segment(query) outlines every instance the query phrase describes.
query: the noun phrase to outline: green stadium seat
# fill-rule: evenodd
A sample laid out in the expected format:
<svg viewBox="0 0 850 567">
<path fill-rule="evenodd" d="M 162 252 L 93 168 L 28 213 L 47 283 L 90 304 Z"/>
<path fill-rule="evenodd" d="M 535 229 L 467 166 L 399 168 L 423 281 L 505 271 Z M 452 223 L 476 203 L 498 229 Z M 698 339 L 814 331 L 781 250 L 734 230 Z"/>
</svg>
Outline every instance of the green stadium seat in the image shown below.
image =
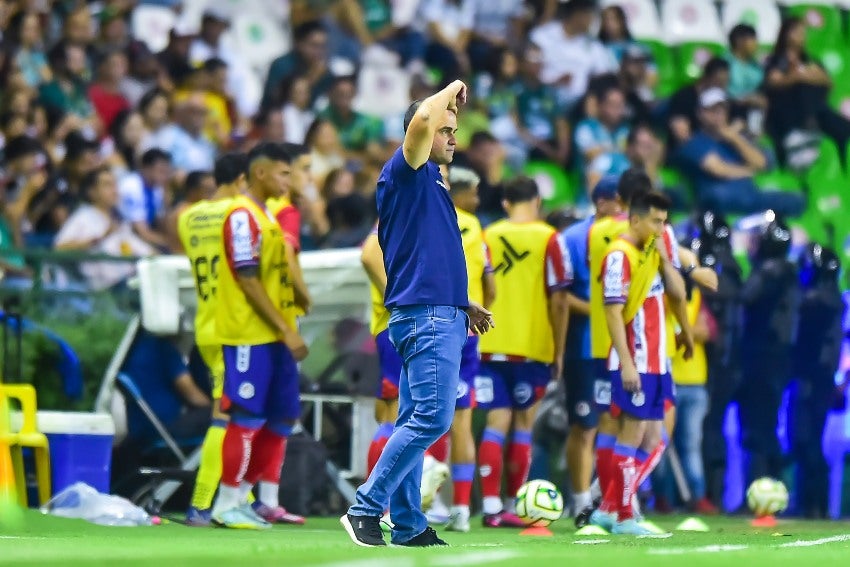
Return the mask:
<svg viewBox="0 0 850 567">
<path fill-rule="evenodd" d="M 668 97 L 678 90 L 682 84 L 681 76 L 679 72 L 679 68 L 673 52 L 668 45 L 656 40 L 641 40 L 640 42 L 651 54 L 658 73 L 658 83 L 655 90 L 657 95 L 662 98 Z"/>
<path fill-rule="evenodd" d="M 757 186 L 763 190 L 777 190 L 789 192 L 802 192 L 803 185 L 799 177 L 787 171 L 780 169 L 774 169 L 757 174 L 754 179 Z"/>
<path fill-rule="evenodd" d="M 714 56 L 718 56 L 723 54 L 725 50 L 724 46 L 718 43 L 708 42 L 690 42 L 681 44 L 677 48 L 678 59 L 686 82 L 689 82 L 700 77 L 702 73 L 702 69 L 706 62 Z"/>
<path fill-rule="evenodd" d="M 580 187 L 562 166 L 548 161 L 530 161 L 524 167 L 522 173 L 534 179 L 538 184 L 545 209 L 551 209 L 574 204 L 577 199 L 576 193 Z"/>
<path fill-rule="evenodd" d="M 846 48 L 845 36 L 843 30 L 841 11 L 837 6 L 813 2 L 811 3 L 799 3 L 787 7 L 787 15 L 801 18 L 807 24 L 806 48 L 814 55 L 819 57 L 827 48 Z"/>
</svg>

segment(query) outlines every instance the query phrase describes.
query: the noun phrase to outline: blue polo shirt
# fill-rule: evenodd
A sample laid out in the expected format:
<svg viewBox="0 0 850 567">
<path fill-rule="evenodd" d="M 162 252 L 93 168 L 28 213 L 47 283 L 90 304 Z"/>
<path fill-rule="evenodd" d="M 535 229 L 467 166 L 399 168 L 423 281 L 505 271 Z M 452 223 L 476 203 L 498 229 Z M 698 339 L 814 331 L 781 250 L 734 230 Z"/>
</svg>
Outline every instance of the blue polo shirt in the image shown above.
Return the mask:
<svg viewBox="0 0 850 567">
<path fill-rule="evenodd" d="M 563 235 L 567 249 L 573 262 L 573 279 L 571 285 L 567 288 L 570 293 L 583 300 L 589 300 L 590 272 L 588 249 L 588 236 L 595 217 L 591 216 L 573 225 L 564 230 Z M 578 360 L 590 359 L 590 335 L 589 318 L 585 315 L 571 313 L 570 318 L 566 343 L 566 354 L 567 358 Z"/>
<path fill-rule="evenodd" d="M 406 161 L 400 147 L 384 166 L 378 179 L 376 196 L 379 216 L 379 240 L 383 253 L 387 279 L 385 302 L 386 308 L 414 305 L 446 305 L 466 308 L 468 304 L 468 286 L 466 266 L 456 212 L 437 165 L 429 161 L 415 171 Z"/>
</svg>

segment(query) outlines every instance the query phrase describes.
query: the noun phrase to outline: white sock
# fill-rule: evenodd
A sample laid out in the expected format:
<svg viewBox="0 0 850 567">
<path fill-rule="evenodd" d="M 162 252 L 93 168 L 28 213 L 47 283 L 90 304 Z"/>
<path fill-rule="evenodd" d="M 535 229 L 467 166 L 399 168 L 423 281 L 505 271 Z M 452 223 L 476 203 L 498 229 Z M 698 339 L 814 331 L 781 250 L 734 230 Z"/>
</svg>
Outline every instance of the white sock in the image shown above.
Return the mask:
<svg viewBox="0 0 850 567">
<path fill-rule="evenodd" d="M 586 491 L 573 494 L 573 502 L 574 512 L 577 513 L 592 505 L 592 501 L 590 489 Z"/>
<path fill-rule="evenodd" d="M 516 512 L 516 497 L 505 497 L 503 503 L 503 511 L 513 514 L 517 513 Z"/>
<path fill-rule="evenodd" d="M 492 515 L 500 513 L 503 510 L 501 498 L 497 496 L 487 496 L 483 498 L 482 505 L 483 513 L 486 515 Z"/>
<path fill-rule="evenodd" d="M 279 506 L 279 487 L 278 483 L 274 483 L 261 481 L 258 484 L 259 501 L 271 508 L 275 508 Z"/>
<path fill-rule="evenodd" d="M 232 509 L 237 508 L 240 504 L 240 487 L 233 487 L 220 483 L 218 495 L 214 504 L 213 511 L 214 516 Z"/>
<path fill-rule="evenodd" d="M 601 498 L 602 496 L 601 489 L 599 481 L 597 476 L 593 481 L 590 488 L 591 498 L 594 499 Z"/>
<path fill-rule="evenodd" d="M 246 503 L 248 500 L 248 496 L 253 489 L 253 485 L 245 481 L 242 481 L 239 488 L 239 503 Z"/>
<path fill-rule="evenodd" d="M 450 515 L 459 515 L 464 516 L 468 518 L 470 514 L 470 510 L 468 505 L 452 505 L 450 509 Z"/>
</svg>

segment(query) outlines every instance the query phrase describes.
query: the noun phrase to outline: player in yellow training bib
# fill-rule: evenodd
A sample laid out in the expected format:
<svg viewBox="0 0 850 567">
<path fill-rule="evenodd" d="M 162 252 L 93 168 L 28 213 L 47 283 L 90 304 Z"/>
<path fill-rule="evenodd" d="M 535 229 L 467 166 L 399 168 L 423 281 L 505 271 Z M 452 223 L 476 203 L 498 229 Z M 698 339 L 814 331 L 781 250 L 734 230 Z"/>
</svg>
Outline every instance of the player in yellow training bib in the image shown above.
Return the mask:
<svg viewBox="0 0 850 567">
<path fill-rule="evenodd" d="M 207 367 L 212 381 L 213 408 L 211 424 L 203 441 L 199 466 L 190 507 L 186 516 L 186 524 L 192 526 L 206 526 L 210 524 L 211 504 L 221 476 L 222 464 L 222 444 L 228 417 L 220 408 L 224 376 L 224 366 L 221 343 L 216 334 L 215 317 L 217 305 L 218 278 L 223 258 L 222 232 L 226 214 L 233 198 L 245 191 L 245 156 L 241 154 L 227 154 L 216 160 L 214 173 L 218 189 L 211 199 L 197 202 L 182 212 L 178 219 L 178 234 L 191 264 L 196 283 L 197 305 L 194 328 L 197 348 Z"/>
</svg>

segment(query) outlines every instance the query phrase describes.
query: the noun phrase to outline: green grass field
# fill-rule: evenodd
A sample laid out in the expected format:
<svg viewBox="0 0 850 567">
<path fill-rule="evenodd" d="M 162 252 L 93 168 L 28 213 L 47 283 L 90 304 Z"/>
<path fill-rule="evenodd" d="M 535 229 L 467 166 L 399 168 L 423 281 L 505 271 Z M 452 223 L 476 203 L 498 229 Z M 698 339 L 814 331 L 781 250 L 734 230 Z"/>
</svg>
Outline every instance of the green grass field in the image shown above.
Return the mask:
<svg viewBox="0 0 850 567">
<path fill-rule="evenodd" d="M 553 537 L 527 537 L 509 529 L 483 529 L 478 522 L 469 534 L 442 533 L 451 547 L 413 550 L 400 548 L 369 549 L 354 547 L 335 518 L 314 518 L 304 527 L 279 526 L 268 532 L 254 532 L 188 528 L 179 524 L 134 528 L 101 527 L 80 521 L 50 517 L 28 511 L 25 525 L 20 531 L 0 533 L 0 565 L 144 565 L 226 567 L 246 566 L 321 565 L 340 567 L 391 567 L 495 565 L 561 566 L 576 565 L 615 567 L 654 566 L 698 567 L 704 565 L 744 565 L 751 567 L 793 564 L 802 567 L 850 564 L 850 525 L 842 522 L 780 521 L 777 528 L 754 530 L 745 518 L 709 519 L 710 533 L 676 532 L 664 539 L 604 536 L 576 537 L 570 521 L 564 519 L 552 526 Z M 671 530 L 681 521 L 681 517 L 654 518 L 659 526 Z"/>
</svg>

